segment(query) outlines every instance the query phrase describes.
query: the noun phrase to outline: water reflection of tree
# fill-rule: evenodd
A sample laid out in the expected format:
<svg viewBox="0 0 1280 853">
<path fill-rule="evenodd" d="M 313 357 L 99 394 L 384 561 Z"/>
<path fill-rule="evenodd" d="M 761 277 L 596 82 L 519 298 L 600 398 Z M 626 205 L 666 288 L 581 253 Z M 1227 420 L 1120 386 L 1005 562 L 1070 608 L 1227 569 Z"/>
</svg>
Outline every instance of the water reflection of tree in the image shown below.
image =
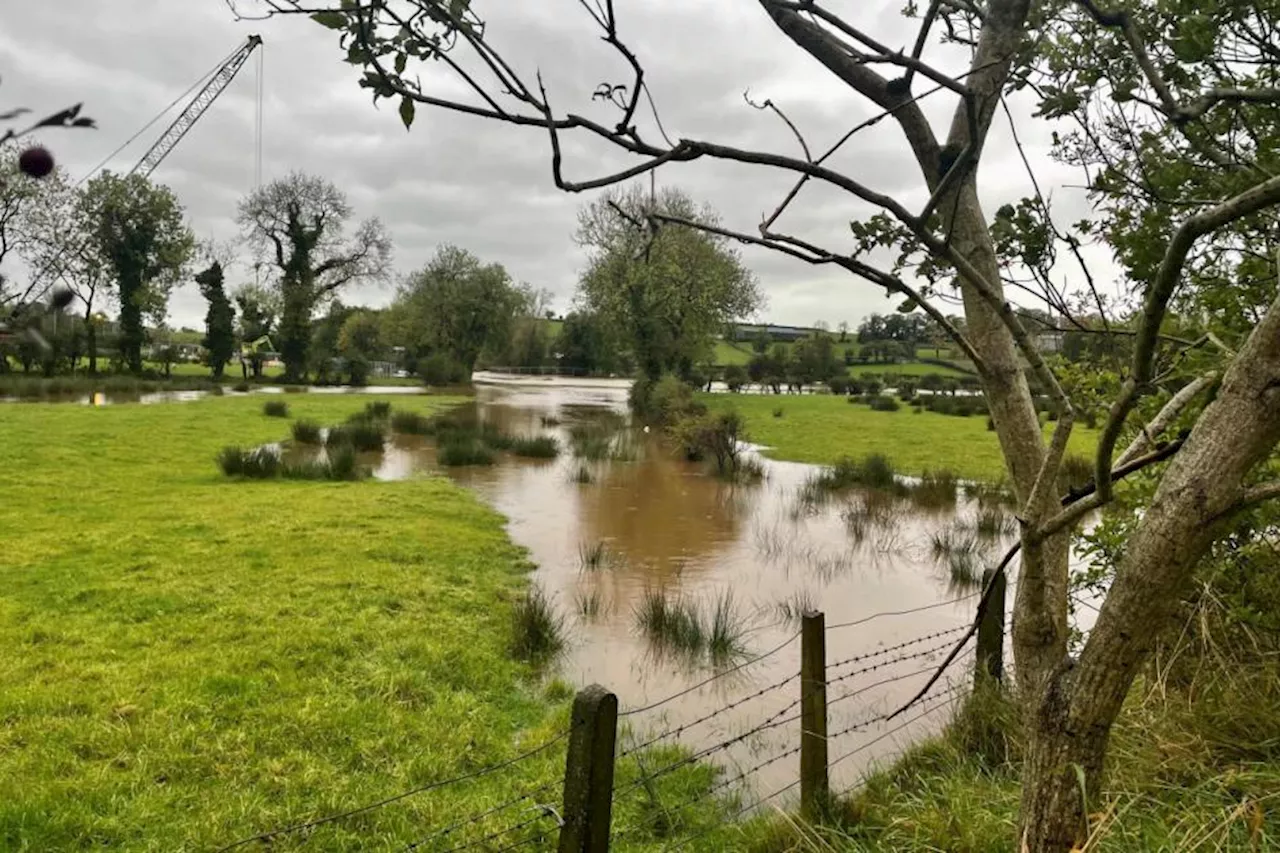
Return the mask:
<svg viewBox="0 0 1280 853">
<path fill-rule="evenodd" d="M 700 473 L 696 467 L 672 459 L 662 452 L 651 449 L 640 463 L 611 463 L 594 488 L 584 495 L 581 520 L 583 537 L 590 541 L 604 538 L 632 571 L 644 571 L 655 585 L 664 586 L 682 574 L 696 574 L 703 563 L 737 540 L 754 505 L 757 488 L 732 485 Z"/>
</svg>

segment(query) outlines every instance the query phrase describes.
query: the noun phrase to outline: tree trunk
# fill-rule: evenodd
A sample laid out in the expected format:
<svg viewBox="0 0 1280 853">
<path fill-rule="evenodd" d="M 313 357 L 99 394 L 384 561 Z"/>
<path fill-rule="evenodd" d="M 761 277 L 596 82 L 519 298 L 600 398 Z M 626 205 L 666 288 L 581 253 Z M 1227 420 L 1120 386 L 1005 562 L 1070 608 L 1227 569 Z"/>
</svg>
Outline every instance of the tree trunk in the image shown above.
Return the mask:
<svg viewBox="0 0 1280 853">
<path fill-rule="evenodd" d="M 1221 532 L 1221 527 L 1239 501 L 1243 480 L 1280 442 L 1280 302 L 1276 301 L 1251 335 L 1227 373 L 1218 394 L 1197 421 L 1181 450 L 1173 459 L 1126 550 L 1097 621 L 1077 663 L 1065 660 L 1056 668 L 1035 711 L 1023 781 L 1022 819 L 1024 851 L 1031 853 L 1065 853 L 1087 835 L 1086 810 L 1097 803 L 1083 803 L 1076 766 L 1083 772 L 1086 796 L 1097 798 L 1108 735 L 1132 684 L 1160 636 L 1172 627 L 1181 597 L 1189 590 L 1197 563 Z"/>
</svg>

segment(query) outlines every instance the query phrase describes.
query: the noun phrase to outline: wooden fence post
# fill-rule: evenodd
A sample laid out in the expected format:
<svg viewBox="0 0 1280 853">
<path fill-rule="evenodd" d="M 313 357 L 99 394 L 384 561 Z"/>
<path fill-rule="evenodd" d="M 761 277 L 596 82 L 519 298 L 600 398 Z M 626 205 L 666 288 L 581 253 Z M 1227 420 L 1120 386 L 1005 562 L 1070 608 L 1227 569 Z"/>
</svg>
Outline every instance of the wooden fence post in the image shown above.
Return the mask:
<svg viewBox="0 0 1280 853">
<path fill-rule="evenodd" d="M 802 816 L 811 821 L 817 821 L 825 809 L 829 796 L 826 688 L 825 619 L 824 613 L 808 611 L 802 615 L 801 649 L 801 745 L 800 762 L 801 808 Z"/>
<path fill-rule="evenodd" d="M 591 685 L 580 691 L 575 698 L 572 711 L 572 727 L 567 752 L 564 782 L 562 824 L 559 837 L 558 853 L 607 853 L 609 846 L 618 708 L 617 697 L 600 685 Z"/>
<path fill-rule="evenodd" d="M 978 643 L 977 647 L 978 665 L 974 676 L 979 684 L 987 676 L 999 682 L 1003 675 L 1003 659 L 1006 592 L 1007 581 L 1004 572 L 996 573 L 996 569 L 987 569 L 983 576 L 983 588 L 994 584 L 985 610 L 982 614 L 978 629 Z"/>
</svg>

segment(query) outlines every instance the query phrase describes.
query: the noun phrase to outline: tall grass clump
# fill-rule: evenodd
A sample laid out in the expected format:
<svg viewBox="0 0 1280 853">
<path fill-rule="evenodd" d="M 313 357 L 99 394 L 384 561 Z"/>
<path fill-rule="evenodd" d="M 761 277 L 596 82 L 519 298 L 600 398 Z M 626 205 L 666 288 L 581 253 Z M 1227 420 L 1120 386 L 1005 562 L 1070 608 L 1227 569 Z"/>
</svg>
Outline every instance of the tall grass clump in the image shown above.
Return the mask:
<svg viewBox="0 0 1280 853">
<path fill-rule="evenodd" d="M 793 592 L 790 596 L 775 603 L 774 610 L 780 620 L 793 626 L 799 626 L 805 613 L 817 611 L 816 600 L 812 592 L 806 589 L 801 589 Z"/>
<path fill-rule="evenodd" d="M 590 468 L 584 464 L 579 464 L 572 472 L 570 476 L 570 481 L 579 484 L 590 484 L 594 479 Z"/>
<path fill-rule="evenodd" d="M 742 653 L 745 647 L 744 640 L 746 631 L 744 618 L 734 598 L 732 588 L 726 588 L 714 601 L 711 608 L 710 622 L 707 634 L 707 651 L 713 662 L 722 663 Z"/>
<path fill-rule="evenodd" d="M 534 586 L 529 589 L 524 597 L 515 604 L 512 613 L 512 634 L 510 644 L 511 655 L 518 660 L 533 663 L 544 663 L 555 657 L 565 646 L 563 617 L 557 613 L 552 603 L 539 587 Z"/>
<path fill-rule="evenodd" d="M 296 420 L 292 426 L 292 436 L 295 441 L 301 444 L 320 444 L 322 439 L 321 428 L 317 423 L 307 420 Z"/>
<path fill-rule="evenodd" d="M 691 603 L 681 598 L 669 599 L 662 591 L 651 589 L 645 592 L 635 616 L 637 626 L 650 642 L 656 647 L 692 655 L 700 653 L 706 647 L 707 635 L 696 607 Z"/>
<path fill-rule="evenodd" d="M 570 426 L 570 446 L 575 457 L 592 461 L 598 461 L 608 458 L 611 454 L 614 431 L 603 425 L 592 423 L 581 423 Z"/>
<path fill-rule="evenodd" d="M 245 449 L 237 446 L 227 446 L 217 455 L 217 463 L 226 476 L 254 479 L 269 479 L 279 475 L 281 467 L 280 457 L 273 450 L 266 448 Z"/>
<path fill-rule="evenodd" d="M 386 438 L 385 426 L 381 423 L 370 420 L 347 424 L 346 433 L 349 443 L 355 450 L 365 452 L 379 452 L 383 450 Z"/>
<path fill-rule="evenodd" d="M 353 446 L 346 445 L 327 450 L 327 478 L 332 480 L 351 481 L 359 479 L 366 473 L 358 465 L 356 451 Z"/>
<path fill-rule="evenodd" d="M 387 419 L 391 414 L 392 406 L 389 401 L 374 401 L 368 403 L 365 408 L 365 413 L 370 417 L 376 419 Z"/>
<path fill-rule="evenodd" d="M 891 462 L 882 454 L 871 454 L 860 460 L 845 456 L 837 459 L 834 464 L 823 468 L 809 479 L 802 488 L 801 494 L 802 500 L 808 503 L 820 503 L 826 496 L 859 486 L 886 491 L 893 494 L 906 494 L 907 488 L 896 479 L 896 474 Z"/>
<path fill-rule="evenodd" d="M 998 507 L 982 507 L 975 518 L 973 528 L 979 539 L 991 540 L 1014 535 L 1019 530 L 1016 520 Z"/>
<path fill-rule="evenodd" d="M 943 469 L 923 472 L 919 482 L 910 487 L 910 496 L 917 505 L 928 508 L 941 508 L 955 506 L 959 484 L 959 478 L 954 472 Z"/>
<path fill-rule="evenodd" d="M 495 458 L 493 450 L 474 437 L 454 436 L 438 445 L 437 460 L 441 465 L 452 467 L 471 466 L 485 466 L 494 464 Z"/>
<path fill-rule="evenodd" d="M 398 411 L 391 415 L 390 422 L 391 429 L 397 433 L 411 435 L 430 435 L 433 431 L 430 419 L 416 412 Z"/>
<path fill-rule="evenodd" d="M 516 437 L 511 444 L 511 452 L 515 455 L 520 457 L 544 459 L 552 459 L 557 457 L 560 450 L 558 441 L 552 436 L 546 435 L 540 435 L 531 437 Z"/>
<path fill-rule="evenodd" d="M 597 619 L 603 614 L 605 610 L 602 592 L 598 589 L 589 591 L 579 590 L 575 593 L 574 602 L 574 609 L 579 616 L 588 621 Z"/>
<path fill-rule="evenodd" d="M 263 408 L 263 415 L 271 417 L 278 417 L 283 418 L 288 417 L 289 411 L 288 404 L 282 400 L 271 400 L 264 403 Z"/>
</svg>

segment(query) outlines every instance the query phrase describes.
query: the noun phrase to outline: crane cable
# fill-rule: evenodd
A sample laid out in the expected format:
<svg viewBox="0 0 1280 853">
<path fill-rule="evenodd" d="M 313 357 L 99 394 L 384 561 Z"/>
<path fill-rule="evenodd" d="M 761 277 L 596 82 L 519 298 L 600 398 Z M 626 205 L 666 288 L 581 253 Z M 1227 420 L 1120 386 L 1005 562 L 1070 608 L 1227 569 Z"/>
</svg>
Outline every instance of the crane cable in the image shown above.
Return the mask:
<svg viewBox="0 0 1280 853">
<path fill-rule="evenodd" d="M 73 188 L 78 187 L 98 172 L 125 149 L 145 133 L 177 105 L 188 97 L 198 88 L 205 83 L 242 48 L 238 47 L 225 57 L 193 83 L 190 87 L 176 97 L 146 124 L 106 157 L 74 183 Z"/>
<path fill-rule="evenodd" d="M 255 190 L 261 186 L 262 174 L 263 134 L 263 104 L 264 82 L 264 50 L 260 44 L 257 53 L 257 74 L 255 128 Z"/>
</svg>

